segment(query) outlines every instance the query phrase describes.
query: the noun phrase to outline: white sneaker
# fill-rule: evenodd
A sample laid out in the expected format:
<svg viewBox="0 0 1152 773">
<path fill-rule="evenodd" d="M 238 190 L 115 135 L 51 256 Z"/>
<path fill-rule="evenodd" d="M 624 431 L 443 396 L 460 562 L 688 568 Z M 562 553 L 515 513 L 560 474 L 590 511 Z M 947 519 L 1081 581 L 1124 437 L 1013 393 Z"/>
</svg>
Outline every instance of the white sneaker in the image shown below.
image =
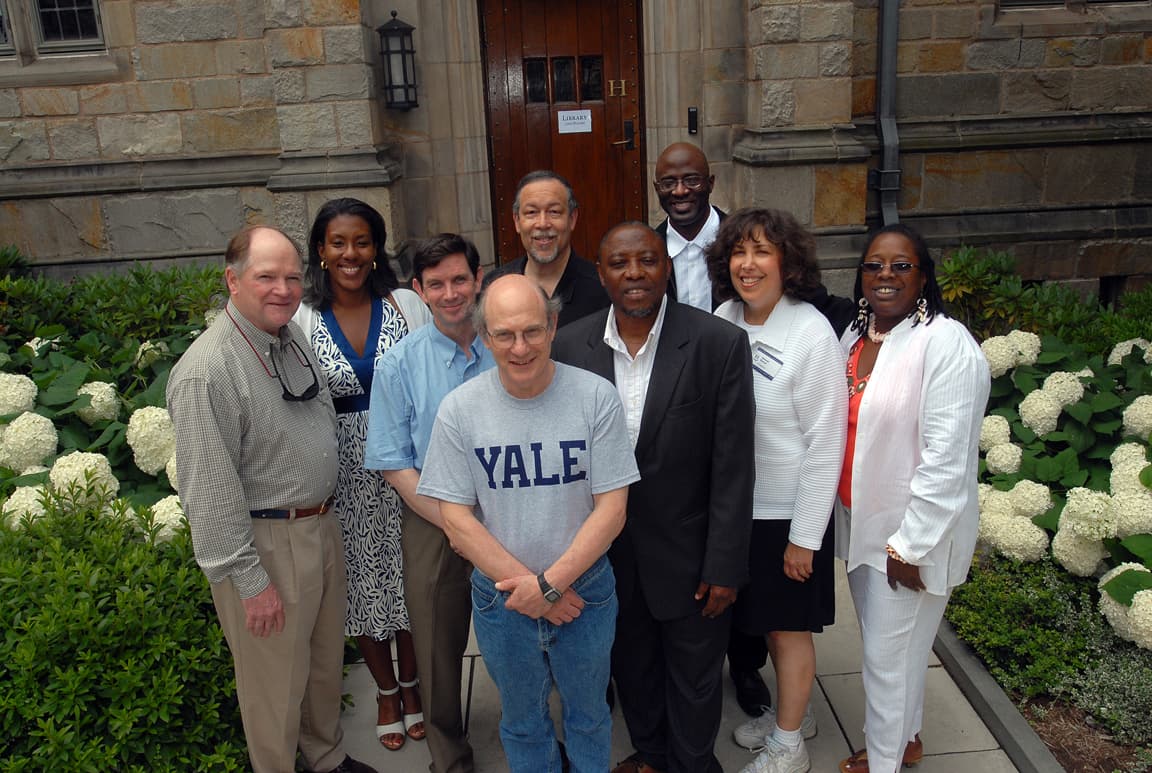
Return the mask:
<svg viewBox="0 0 1152 773">
<path fill-rule="evenodd" d="M 733 738 L 737 744 L 752 751 L 760 751 L 765 747 L 767 737 L 771 735 L 776 726 L 776 715 L 774 709 L 768 707 L 760 717 L 754 718 L 735 728 L 733 732 Z M 800 728 L 804 739 L 810 739 L 816 736 L 818 731 L 817 724 L 812 712 L 811 706 L 807 706 Z"/>
<path fill-rule="evenodd" d="M 763 751 L 749 764 L 742 769 L 740 773 L 807 773 L 810 769 L 810 761 L 806 746 L 803 741 L 795 751 L 791 750 L 779 743 L 773 737 L 768 737 Z"/>
</svg>

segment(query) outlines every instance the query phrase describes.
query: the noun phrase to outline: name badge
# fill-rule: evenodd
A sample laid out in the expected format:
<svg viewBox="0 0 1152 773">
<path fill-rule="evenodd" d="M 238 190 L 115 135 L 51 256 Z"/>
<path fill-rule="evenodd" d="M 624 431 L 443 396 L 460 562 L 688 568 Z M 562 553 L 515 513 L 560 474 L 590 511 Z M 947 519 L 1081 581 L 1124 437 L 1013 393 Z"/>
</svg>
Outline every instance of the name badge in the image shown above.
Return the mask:
<svg viewBox="0 0 1152 773">
<path fill-rule="evenodd" d="M 778 353 L 773 350 L 765 344 L 757 342 L 752 346 L 752 364 L 755 371 L 769 380 L 774 380 L 784 363 Z"/>
</svg>

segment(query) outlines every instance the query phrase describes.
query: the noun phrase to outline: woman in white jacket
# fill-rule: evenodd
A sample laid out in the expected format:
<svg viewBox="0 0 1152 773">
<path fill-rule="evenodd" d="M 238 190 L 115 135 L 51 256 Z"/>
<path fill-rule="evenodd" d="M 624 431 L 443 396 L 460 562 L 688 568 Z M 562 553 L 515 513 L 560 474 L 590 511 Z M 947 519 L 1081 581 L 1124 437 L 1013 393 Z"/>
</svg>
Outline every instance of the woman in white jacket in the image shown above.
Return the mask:
<svg viewBox="0 0 1152 773">
<path fill-rule="evenodd" d="M 848 354 L 846 369 L 849 398 L 848 438 L 837 506 L 837 554 L 846 559 L 850 586 L 863 637 L 866 748 L 839 763 L 843 773 L 890 773 L 920 761 L 924 750 L 919 739 L 928 656 L 952 588 L 964 582 L 975 545 L 978 521 L 977 475 L 979 431 L 990 388 L 989 369 L 978 346 L 964 326 L 946 316 L 931 257 L 921 235 L 904 225 L 891 225 L 874 232 L 859 264 L 855 292 L 860 314 L 841 342 Z"/>
<path fill-rule="evenodd" d="M 827 532 L 844 450 L 847 401 L 841 378 L 844 357 L 830 323 L 808 300 L 822 293 L 813 237 L 786 211 L 747 208 L 726 217 L 706 255 L 714 286 L 725 301 L 714 313 L 746 331 L 752 355 L 756 407 L 755 434 L 756 479 L 753 502 L 749 585 L 741 588 L 734 608 L 734 627 L 748 634 L 765 635 L 777 678 L 778 714 L 771 711 L 735 729 L 736 743 L 763 751 L 741 773 L 802 773 L 811 767 L 803 738 L 816 734 L 815 721 L 806 713 L 815 672 L 813 634 L 834 621 L 834 553 Z"/>
</svg>

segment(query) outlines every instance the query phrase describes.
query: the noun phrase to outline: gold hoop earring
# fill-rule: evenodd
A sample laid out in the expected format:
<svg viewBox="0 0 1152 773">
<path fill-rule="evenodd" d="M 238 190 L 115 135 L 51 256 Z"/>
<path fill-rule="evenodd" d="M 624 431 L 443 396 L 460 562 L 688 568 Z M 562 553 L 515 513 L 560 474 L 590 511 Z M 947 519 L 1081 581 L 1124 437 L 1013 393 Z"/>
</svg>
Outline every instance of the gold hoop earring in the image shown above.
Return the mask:
<svg viewBox="0 0 1152 773">
<path fill-rule="evenodd" d="M 372 265 L 372 270 L 375 271 L 377 267 L 377 264 L 375 260 L 373 260 Z"/>
<path fill-rule="evenodd" d="M 327 270 L 327 265 L 325 260 L 321 258 L 319 265 L 322 270 Z"/>
</svg>

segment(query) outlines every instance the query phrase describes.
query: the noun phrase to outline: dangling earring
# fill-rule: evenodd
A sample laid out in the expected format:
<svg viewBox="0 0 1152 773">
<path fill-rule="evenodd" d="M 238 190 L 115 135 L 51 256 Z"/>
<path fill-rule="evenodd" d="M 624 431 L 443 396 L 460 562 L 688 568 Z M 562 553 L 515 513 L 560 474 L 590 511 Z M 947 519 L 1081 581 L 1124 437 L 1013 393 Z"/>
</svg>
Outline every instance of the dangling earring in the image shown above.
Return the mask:
<svg viewBox="0 0 1152 773">
<path fill-rule="evenodd" d="M 925 298 L 922 295 L 918 300 L 916 306 L 914 326 L 923 323 L 927 316 L 927 303 Z"/>
<path fill-rule="evenodd" d="M 327 265 L 325 260 L 323 259 L 322 258 L 319 264 L 321 269 L 323 270 L 327 270 Z"/>
<path fill-rule="evenodd" d="M 375 271 L 377 267 L 377 264 L 375 260 L 373 260 L 372 265 L 372 270 Z"/>
<path fill-rule="evenodd" d="M 866 299 L 862 296 L 858 302 L 858 310 L 853 328 L 862 331 L 866 328 L 870 312 L 870 308 Z"/>
</svg>

